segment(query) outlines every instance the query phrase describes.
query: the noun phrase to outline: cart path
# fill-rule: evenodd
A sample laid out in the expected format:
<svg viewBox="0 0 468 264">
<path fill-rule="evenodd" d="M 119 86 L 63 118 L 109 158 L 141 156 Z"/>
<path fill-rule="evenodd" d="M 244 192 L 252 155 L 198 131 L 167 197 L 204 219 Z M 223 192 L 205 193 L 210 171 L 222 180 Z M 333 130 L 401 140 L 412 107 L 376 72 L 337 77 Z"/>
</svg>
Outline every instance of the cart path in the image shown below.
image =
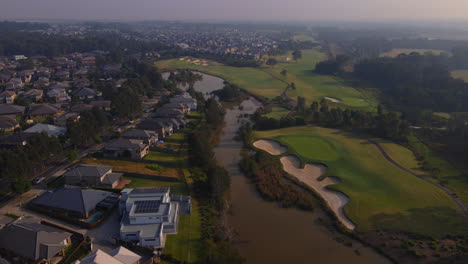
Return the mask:
<svg viewBox="0 0 468 264">
<path fill-rule="evenodd" d="M 404 167 L 390 157 L 389 155 L 381 145 L 377 142 L 373 140 L 369 140 L 369 142 L 375 145 L 386 159 L 391 163 L 397 167 L 404 171 L 425 181 L 426 182 L 431 184 L 445 193 L 449 196 L 449 197 L 460 209 L 463 212 L 464 216 L 468 218 L 468 210 L 466 206 L 462 200 L 456 195 L 456 193 L 436 182 L 434 182 L 428 179 L 427 178 L 417 174 L 410 170 Z"/>
</svg>

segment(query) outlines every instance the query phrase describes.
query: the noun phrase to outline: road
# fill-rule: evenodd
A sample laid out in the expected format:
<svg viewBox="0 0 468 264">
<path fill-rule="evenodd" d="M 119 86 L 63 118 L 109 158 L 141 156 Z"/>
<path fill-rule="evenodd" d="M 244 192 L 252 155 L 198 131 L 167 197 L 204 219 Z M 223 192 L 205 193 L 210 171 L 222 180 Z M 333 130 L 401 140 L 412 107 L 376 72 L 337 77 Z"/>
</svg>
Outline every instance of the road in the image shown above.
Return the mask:
<svg viewBox="0 0 468 264">
<path fill-rule="evenodd" d="M 392 159 L 382 146 L 377 142 L 373 140 L 369 140 L 369 142 L 375 145 L 386 159 L 391 163 L 402 170 L 423 180 L 428 183 L 429 183 L 442 191 L 447 194 L 452 201 L 458 206 L 465 216 L 466 217 L 468 218 L 468 210 L 466 206 L 462 200 L 458 197 L 458 195 L 446 187 L 436 182 L 434 182 L 425 177 L 422 176 L 415 173 L 399 164 L 399 163 Z"/>
</svg>

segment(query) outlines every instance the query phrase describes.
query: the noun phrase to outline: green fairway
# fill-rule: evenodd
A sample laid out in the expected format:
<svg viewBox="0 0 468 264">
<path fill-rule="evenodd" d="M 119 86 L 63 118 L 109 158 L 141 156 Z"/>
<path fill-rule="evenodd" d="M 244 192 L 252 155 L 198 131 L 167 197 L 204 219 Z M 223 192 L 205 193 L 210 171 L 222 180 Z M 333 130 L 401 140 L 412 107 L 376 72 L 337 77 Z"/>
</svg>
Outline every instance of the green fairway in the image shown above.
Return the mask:
<svg viewBox="0 0 468 264">
<path fill-rule="evenodd" d="M 283 155 L 295 154 L 304 162 L 318 162 L 328 165 L 327 176 L 335 176 L 341 179 L 341 183 L 331 187 L 348 195 L 351 199 L 344 209 L 346 214 L 357 226 L 357 231 L 383 230 L 387 229 L 410 232 L 437 237 L 450 234 L 468 234 L 468 224 L 456 206 L 445 193 L 428 183 L 410 174 L 403 171 L 385 159 L 376 146 L 368 142 L 369 138 L 333 129 L 314 127 L 293 127 L 278 130 L 255 132 L 255 137 L 276 140 L 289 147 L 289 152 Z M 381 140 L 373 139 L 379 141 L 393 159 L 412 169 L 417 170 L 417 163 L 412 152 L 401 146 Z"/>
<path fill-rule="evenodd" d="M 209 62 L 208 66 L 198 65 L 177 59 L 173 59 L 169 60 L 161 61 L 156 62 L 156 66 L 161 70 L 182 69 L 189 69 L 196 70 L 218 76 L 256 95 L 262 96 L 271 99 L 281 95 L 287 84 L 285 84 L 269 75 L 269 74 L 257 68 L 241 67 L 235 67 L 223 65 L 215 62 Z"/>
<path fill-rule="evenodd" d="M 401 54 L 407 54 L 407 55 L 414 52 L 418 53 L 422 55 L 426 53 L 431 53 L 435 55 L 439 55 L 442 53 L 450 53 L 442 50 L 424 49 L 393 49 L 390 51 L 381 53 L 380 56 L 381 57 L 396 57 Z"/>
<path fill-rule="evenodd" d="M 306 103 L 309 104 L 313 101 L 319 101 L 325 97 L 332 97 L 341 99 L 341 103 L 331 103 L 340 106 L 370 110 L 374 110 L 377 104 L 376 100 L 373 96 L 358 90 L 344 83 L 341 79 L 331 76 L 315 74 L 313 71 L 315 67 L 316 63 L 326 59 L 326 55 L 316 49 L 302 50 L 302 59 L 293 62 L 291 52 L 285 55 L 273 56 L 279 63 L 273 66 L 264 65 L 258 68 L 246 67 L 236 67 L 228 66 L 215 62 L 206 62 L 205 66 L 184 60 L 176 59 L 157 61 L 156 65 L 160 70 L 183 69 L 190 69 L 199 71 L 218 76 L 228 81 L 237 85 L 253 94 L 265 97 L 271 99 L 281 95 L 288 83 L 294 82 L 296 86 L 295 90 L 289 89 L 287 95 L 296 101 L 297 96 L 302 96 L 306 98 Z M 280 73 L 284 70 L 287 71 L 286 77 Z M 265 57 L 264 61 L 269 57 Z"/>
<path fill-rule="evenodd" d="M 271 112 L 265 115 L 265 116 L 269 118 L 280 119 L 283 117 L 287 116 L 287 115 L 289 112 L 290 111 L 286 109 L 281 107 L 273 107 Z"/>
<path fill-rule="evenodd" d="M 456 78 L 464 80 L 466 82 L 468 82 L 468 70 L 453 70 L 455 71 L 451 71 L 451 76 L 454 78 Z"/>
<path fill-rule="evenodd" d="M 312 50 L 302 50 L 302 58 L 296 62 L 294 61 L 286 61 L 286 59 L 278 58 L 279 63 L 274 66 L 266 67 L 265 70 L 277 78 L 289 83 L 295 82 L 296 90 L 289 89 L 287 95 L 294 99 L 298 96 L 305 97 L 307 105 L 314 101 L 319 101 L 325 97 L 339 98 L 342 102 L 333 104 L 340 106 L 345 106 L 355 108 L 362 108 L 370 110 L 374 109 L 377 103 L 374 97 L 360 91 L 347 85 L 340 79 L 332 76 L 315 74 L 313 71 L 317 63 L 326 59 L 326 55 L 319 51 L 310 49 Z M 282 70 L 287 70 L 286 76 L 281 75 Z M 289 54 L 285 58 L 290 58 L 293 56 Z"/>
</svg>

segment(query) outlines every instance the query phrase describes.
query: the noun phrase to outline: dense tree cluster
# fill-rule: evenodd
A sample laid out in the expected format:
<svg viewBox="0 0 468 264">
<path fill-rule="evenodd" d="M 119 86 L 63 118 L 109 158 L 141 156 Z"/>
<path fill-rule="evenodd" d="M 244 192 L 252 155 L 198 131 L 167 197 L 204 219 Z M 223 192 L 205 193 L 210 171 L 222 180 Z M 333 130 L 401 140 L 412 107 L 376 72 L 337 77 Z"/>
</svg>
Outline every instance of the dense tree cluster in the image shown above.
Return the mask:
<svg viewBox="0 0 468 264">
<path fill-rule="evenodd" d="M 460 80 L 451 78 L 448 68 L 448 57 L 444 56 L 424 55 L 420 55 L 416 53 L 408 55 L 401 55 L 396 58 L 381 58 L 362 61 L 355 66 L 354 76 L 360 80 L 378 88 L 383 94 L 386 103 L 401 110 L 408 107 L 446 112 L 468 111 L 468 84 Z"/>
<path fill-rule="evenodd" d="M 100 140 L 99 136 L 108 125 L 109 121 L 105 113 L 99 108 L 95 107 L 90 111 L 88 111 L 81 113 L 79 122 L 75 122 L 71 120 L 67 120 L 67 135 L 71 142 L 75 147 L 84 146 L 88 145 L 94 142 L 98 144 Z"/>
<path fill-rule="evenodd" d="M 213 149 L 215 143 L 214 139 L 217 135 L 223 123 L 224 111 L 220 105 L 213 98 L 206 101 L 205 106 L 201 108 L 203 112 L 201 122 L 192 132 L 189 136 L 190 149 L 189 149 L 192 178 L 194 181 L 194 190 L 198 200 L 200 200 L 202 205 L 200 211 L 202 218 L 202 234 L 203 252 L 201 257 L 203 263 L 220 264 L 234 264 L 243 262 L 237 251 L 231 244 L 229 233 L 222 219 L 224 214 L 225 206 L 224 196 L 230 184 L 230 179 L 227 171 L 216 162 Z"/>
<path fill-rule="evenodd" d="M 229 83 L 225 83 L 224 88 L 213 92 L 213 94 L 214 94 L 224 101 L 232 101 L 238 99 L 242 95 L 242 91 L 237 85 Z"/>
<path fill-rule="evenodd" d="M 315 72 L 319 74 L 330 75 L 338 75 L 343 73 L 345 64 L 349 61 L 349 57 L 348 57 L 344 55 L 337 55 L 336 58 L 320 62 L 316 65 Z"/>
<path fill-rule="evenodd" d="M 54 137 L 49 137 L 45 134 L 34 134 L 30 139 L 28 144 L 24 146 L 19 146 L 11 150 L 4 150 L 0 152 L 0 179 L 12 183 L 13 189 L 19 192 L 26 191 L 27 189 L 27 185 L 23 179 L 31 173 L 47 164 L 53 155 L 59 154 L 62 150 L 62 145 L 59 139 Z"/>
</svg>

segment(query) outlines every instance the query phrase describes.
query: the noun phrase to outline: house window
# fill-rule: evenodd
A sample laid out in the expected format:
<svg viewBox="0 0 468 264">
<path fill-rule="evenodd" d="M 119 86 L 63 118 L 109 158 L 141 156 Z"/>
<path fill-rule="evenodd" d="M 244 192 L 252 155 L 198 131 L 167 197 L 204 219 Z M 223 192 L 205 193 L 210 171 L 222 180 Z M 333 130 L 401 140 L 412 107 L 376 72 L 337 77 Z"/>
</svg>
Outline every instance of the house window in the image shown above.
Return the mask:
<svg viewBox="0 0 468 264">
<path fill-rule="evenodd" d="M 147 239 L 144 241 L 156 241 L 156 239 Z"/>
</svg>

